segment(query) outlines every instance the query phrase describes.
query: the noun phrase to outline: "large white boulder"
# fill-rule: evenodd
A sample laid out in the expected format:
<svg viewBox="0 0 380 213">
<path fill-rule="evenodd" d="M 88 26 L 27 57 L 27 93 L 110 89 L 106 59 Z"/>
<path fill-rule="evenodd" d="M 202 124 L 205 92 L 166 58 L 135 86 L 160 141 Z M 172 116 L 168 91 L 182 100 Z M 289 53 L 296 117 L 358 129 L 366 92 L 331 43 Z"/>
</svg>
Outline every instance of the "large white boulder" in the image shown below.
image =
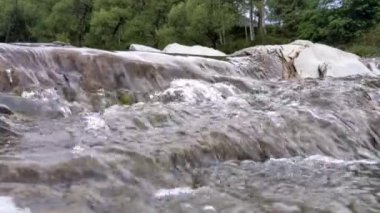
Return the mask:
<svg viewBox="0 0 380 213">
<path fill-rule="evenodd" d="M 357 75 L 365 75 L 372 76 L 375 74 L 370 70 L 360 61 L 360 57 L 354 54 L 349 53 L 344 51 L 321 44 L 316 44 L 305 48 L 300 52 L 299 56 L 295 58 L 294 65 L 296 69 L 299 76 L 303 78 L 318 78 L 322 74 L 326 77 L 341 77 Z"/>
<path fill-rule="evenodd" d="M 203 56 L 213 56 L 218 57 L 218 56 L 222 57 L 227 55 L 226 54 L 218 50 L 216 50 L 212 48 L 196 45 L 194 46 L 187 46 L 176 43 L 172 43 L 174 44 L 170 44 L 164 48 L 163 52 L 167 53 L 176 54 L 192 55 Z"/>
<path fill-rule="evenodd" d="M 161 52 L 161 50 L 151 47 L 143 45 L 137 44 L 131 44 L 129 48 L 129 50 L 134 51 L 152 52 Z"/>
<path fill-rule="evenodd" d="M 292 77 L 306 78 L 344 77 L 358 75 L 367 76 L 372 76 L 379 75 L 380 72 L 371 64 L 367 66 L 360 61 L 360 57 L 354 54 L 350 53 L 325 45 L 302 40 L 298 40 L 289 44 L 281 45 L 274 45 L 258 46 L 244 49 L 231 55 L 237 57 L 249 56 L 254 57 L 259 54 L 262 55 L 267 55 L 270 57 L 265 57 L 260 66 L 264 67 L 268 67 L 268 64 L 277 64 L 280 57 L 283 65 L 282 74 L 283 78 L 294 78 Z M 271 72 L 271 70 L 266 69 L 266 72 Z"/>
</svg>

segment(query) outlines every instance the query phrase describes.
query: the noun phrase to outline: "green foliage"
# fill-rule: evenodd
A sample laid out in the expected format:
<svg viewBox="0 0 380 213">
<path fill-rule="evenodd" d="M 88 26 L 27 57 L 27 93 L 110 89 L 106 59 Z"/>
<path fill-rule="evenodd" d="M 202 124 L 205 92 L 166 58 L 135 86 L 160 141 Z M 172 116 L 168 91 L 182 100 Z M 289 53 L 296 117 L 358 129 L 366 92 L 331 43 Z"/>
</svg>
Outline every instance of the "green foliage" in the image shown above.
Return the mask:
<svg viewBox="0 0 380 213">
<path fill-rule="evenodd" d="M 379 38 L 380 32 L 380 24 L 377 24 L 375 27 L 365 33 L 354 41 L 349 46 L 348 50 L 361 56 L 380 56 L 380 36 Z"/>
<path fill-rule="evenodd" d="M 174 42 L 190 45 L 196 44 L 214 47 L 229 53 L 251 45 L 285 43 L 295 39 L 305 39 L 342 47 L 363 55 L 369 55 L 378 54 L 379 45 L 380 0 L 236 0 L 38 0 L 0 0 L 0 42 L 50 42 L 58 40 L 80 46 L 87 46 L 106 49 L 126 49 L 131 43 L 139 43 L 160 48 Z M 251 41 L 249 26 L 242 20 L 249 19 L 247 15 L 253 4 L 254 19 L 259 22 L 255 29 L 256 39 Z M 262 28 L 263 9 L 267 10 L 266 19 L 268 24 Z"/>
<path fill-rule="evenodd" d="M 187 0 L 172 7 L 168 15 L 168 22 L 158 33 L 160 37 L 164 39 L 164 44 L 170 43 L 176 41 L 184 41 L 191 44 L 199 44 L 216 47 L 221 43 L 221 35 L 229 32 L 236 23 L 238 18 L 238 8 L 233 4 L 227 1 L 215 0 L 210 0 L 206 1 L 200 0 Z"/>
<path fill-rule="evenodd" d="M 348 52 L 349 51 L 363 57 L 367 57 L 378 56 L 380 55 L 380 46 L 374 46 L 358 44 L 354 44 L 348 48 Z"/>
<path fill-rule="evenodd" d="M 34 41 L 35 40 L 32 34 L 30 25 L 33 25 L 36 18 L 34 14 L 33 15 L 33 10 L 32 5 L 28 2 L 22 2 L 19 0 L 1 0 L 2 2 L 0 9 L 0 39 L 6 42 L 30 41 Z"/>
<path fill-rule="evenodd" d="M 61 40 L 65 42 L 69 42 L 75 45 L 81 46 L 84 43 L 85 35 L 89 30 L 89 24 L 91 16 L 92 10 L 92 0 L 62 0 L 56 2 L 52 8 L 50 12 L 45 19 L 41 19 L 39 24 L 39 30 L 34 32 L 40 37 L 47 38 L 46 40 Z"/>
</svg>

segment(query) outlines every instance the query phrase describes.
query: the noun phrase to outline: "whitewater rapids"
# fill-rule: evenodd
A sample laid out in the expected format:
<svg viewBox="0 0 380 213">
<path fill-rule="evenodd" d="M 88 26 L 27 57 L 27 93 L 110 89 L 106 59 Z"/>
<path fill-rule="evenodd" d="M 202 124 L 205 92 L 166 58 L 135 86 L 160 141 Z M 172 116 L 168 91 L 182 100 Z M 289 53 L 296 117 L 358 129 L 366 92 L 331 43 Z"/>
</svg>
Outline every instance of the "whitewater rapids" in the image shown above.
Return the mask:
<svg viewBox="0 0 380 213">
<path fill-rule="evenodd" d="M 377 64 L 373 61 L 366 62 L 351 54 L 338 65 L 326 66 L 322 73 L 313 67 L 308 71 L 314 78 L 303 78 L 297 63 L 285 47 L 259 47 L 242 51 L 221 61 L 208 58 L 171 56 L 159 53 L 115 52 L 69 47 L 30 47 L 0 44 L 0 112 L 12 112 L 0 116 L 0 211 L 20 213 L 77 212 L 289 212 L 380 212 L 380 80 L 375 71 Z M 342 66 L 356 64 L 347 76 L 341 76 Z M 126 96 L 130 102 L 119 102 L 118 94 Z M 315 58 L 308 50 L 302 57 Z M 331 63 L 320 56 L 317 61 Z M 310 48 L 302 44 L 300 51 Z M 340 76 L 332 76 L 337 69 Z"/>
</svg>

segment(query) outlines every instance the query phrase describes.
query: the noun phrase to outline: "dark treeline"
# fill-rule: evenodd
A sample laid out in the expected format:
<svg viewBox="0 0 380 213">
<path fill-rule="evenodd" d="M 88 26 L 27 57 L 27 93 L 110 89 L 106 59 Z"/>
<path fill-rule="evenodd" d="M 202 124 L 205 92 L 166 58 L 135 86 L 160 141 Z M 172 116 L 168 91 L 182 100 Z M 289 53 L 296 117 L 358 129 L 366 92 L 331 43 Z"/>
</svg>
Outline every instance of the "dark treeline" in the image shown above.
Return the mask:
<svg viewBox="0 0 380 213">
<path fill-rule="evenodd" d="M 191 45 L 197 44 L 214 47 L 229 52 L 247 46 L 258 44 L 272 44 L 289 42 L 295 39 L 306 39 L 341 47 L 363 55 L 380 55 L 380 0 L 375 0 L 0 0 L 0 42 L 46 42 L 59 41 L 66 42 L 79 46 L 87 46 L 106 49 L 126 49 L 132 43 L 138 43 L 160 48 L 169 43 L 176 42 Z"/>
</svg>

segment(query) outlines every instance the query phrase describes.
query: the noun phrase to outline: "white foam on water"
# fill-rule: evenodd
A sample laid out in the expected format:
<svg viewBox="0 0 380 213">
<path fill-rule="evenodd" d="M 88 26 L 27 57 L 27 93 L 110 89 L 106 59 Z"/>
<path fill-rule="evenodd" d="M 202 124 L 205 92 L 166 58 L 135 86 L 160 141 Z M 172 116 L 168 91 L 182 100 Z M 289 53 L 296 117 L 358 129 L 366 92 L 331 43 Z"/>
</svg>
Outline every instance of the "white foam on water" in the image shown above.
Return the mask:
<svg viewBox="0 0 380 213">
<path fill-rule="evenodd" d="M 215 88 L 210 85 L 209 83 L 197 80 L 182 79 L 178 79 L 171 82 L 170 88 L 166 90 L 161 94 L 163 95 L 167 95 L 176 97 L 179 93 L 182 97 L 182 101 L 191 103 L 195 103 L 206 100 L 215 102 L 218 101 L 222 101 L 223 99 L 222 93 Z"/>
<path fill-rule="evenodd" d="M 41 91 L 40 94 L 42 100 L 45 101 L 55 100 L 59 100 L 60 97 L 56 90 L 52 88 L 48 89 L 46 89 Z"/>
<path fill-rule="evenodd" d="M 80 53 L 83 56 L 96 56 L 102 54 L 112 54 L 112 52 L 104 50 L 88 48 L 72 48 L 72 50 L 76 50 L 75 51 Z"/>
<path fill-rule="evenodd" d="M 88 115 L 84 117 L 86 124 L 86 130 L 93 130 L 108 129 L 108 127 L 105 121 L 101 116 L 101 115 L 97 113 L 93 113 L 93 114 Z"/>
<path fill-rule="evenodd" d="M 177 79 L 172 81 L 169 88 L 162 92 L 152 94 L 150 98 L 152 99 L 155 97 L 172 97 L 176 100 L 189 103 L 197 103 L 206 101 L 215 102 L 221 102 L 226 100 L 226 98 L 235 96 L 240 93 L 236 87 L 232 85 L 222 83 L 218 83 L 214 84 L 207 82 L 199 80 L 187 79 Z"/>
<path fill-rule="evenodd" d="M 269 162 L 279 162 L 294 163 L 295 161 L 295 159 L 293 158 L 271 158 L 270 157 Z"/>
<path fill-rule="evenodd" d="M 72 113 L 69 107 L 65 106 L 61 106 L 59 109 L 65 118 L 70 117 L 68 116 L 72 115 Z"/>
<path fill-rule="evenodd" d="M 288 105 L 288 106 L 293 107 L 295 107 L 300 106 L 299 102 L 295 101 L 291 101 Z"/>
<path fill-rule="evenodd" d="M 379 75 L 380 75 L 380 70 L 378 68 L 378 64 L 375 64 L 375 62 L 370 62 L 369 65 L 370 69 L 374 74 Z M 373 60 L 375 60 L 374 58 Z"/>
<path fill-rule="evenodd" d="M 193 194 L 194 192 L 194 190 L 189 187 L 177 187 L 179 188 L 165 189 L 161 189 L 157 191 L 154 195 L 155 198 L 160 199 L 171 197 L 174 197 L 182 195 L 186 195 Z"/>
<path fill-rule="evenodd" d="M 72 152 L 72 154 L 77 155 L 79 155 L 83 153 L 84 151 L 85 153 L 85 148 L 79 145 L 75 145 L 77 146 L 73 147 Z"/>
<path fill-rule="evenodd" d="M 270 111 L 268 112 L 267 113 L 267 114 L 272 122 L 274 123 L 276 127 L 282 127 L 280 126 L 285 125 L 279 113 L 274 111 Z"/>
<path fill-rule="evenodd" d="M 336 159 L 331 157 L 319 155 L 315 155 L 308 157 L 303 160 L 308 161 L 317 161 L 332 164 L 353 165 L 351 164 L 367 164 L 371 165 L 378 164 L 380 163 L 379 161 L 367 160 L 366 159 L 360 160 L 346 160 Z"/>
<path fill-rule="evenodd" d="M 307 109 L 305 110 L 307 111 L 314 117 L 321 120 L 325 120 L 320 116 L 319 116 L 315 110 Z"/>
<path fill-rule="evenodd" d="M 23 91 L 21 95 L 22 98 L 30 99 L 35 97 L 36 95 L 37 94 L 33 91 L 27 92 L 29 91 Z"/>
<path fill-rule="evenodd" d="M 217 209 L 216 211 L 215 207 L 208 205 L 203 207 L 203 211 L 213 212 L 217 212 Z"/>
<path fill-rule="evenodd" d="M 295 162 L 318 163 L 341 165 L 347 166 L 355 164 L 362 164 L 373 165 L 380 164 L 380 161 L 368 160 L 364 159 L 360 160 L 347 160 L 337 159 L 332 157 L 319 155 L 314 155 L 304 158 L 297 157 L 289 158 L 272 158 L 268 161 L 273 162 L 284 162 L 294 164 Z"/>
<path fill-rule="evenodd" d="M 57 91 L 53 88 L 48 88 L 50 89 L 44 89 L 40 91 L 23 91 L 21 95 L 21 97 L 28 99 L 36 99 L 44 101 L 60 100 L 60 97 Z"/>
<path fill-rule="evenodd" d="M 212 86 L 220 91 L 226 91 L 230 96 L 238 94 L 238 90 L 234 85 L 222 83 L 216 83 L 212 85 Z"/>
<path fill-rule="evenodd" d="M 243 98 L 236 96 L 231 96 L 226 99 L 227 104 L 234 106 L 241 106 L 241 107 L 245 106 L 249 106 L 249 105 L 248 101 Z"/>
<path fill-rule="evenodd" d="M 13 82 L 12 74 L 12 70 L 10 69 L 6 69 L 6 72 L 10 83 L 12 84 Z"/>
<path fill-rule="evenodd" d="M 0 197 L 0 213 L 31 213 L 30 209 L 26 208 L 27 209 L 22 209 L 16 206 L 16 205 L 13 200 L 13 198 L 9 197 Z"/>
</svg>

